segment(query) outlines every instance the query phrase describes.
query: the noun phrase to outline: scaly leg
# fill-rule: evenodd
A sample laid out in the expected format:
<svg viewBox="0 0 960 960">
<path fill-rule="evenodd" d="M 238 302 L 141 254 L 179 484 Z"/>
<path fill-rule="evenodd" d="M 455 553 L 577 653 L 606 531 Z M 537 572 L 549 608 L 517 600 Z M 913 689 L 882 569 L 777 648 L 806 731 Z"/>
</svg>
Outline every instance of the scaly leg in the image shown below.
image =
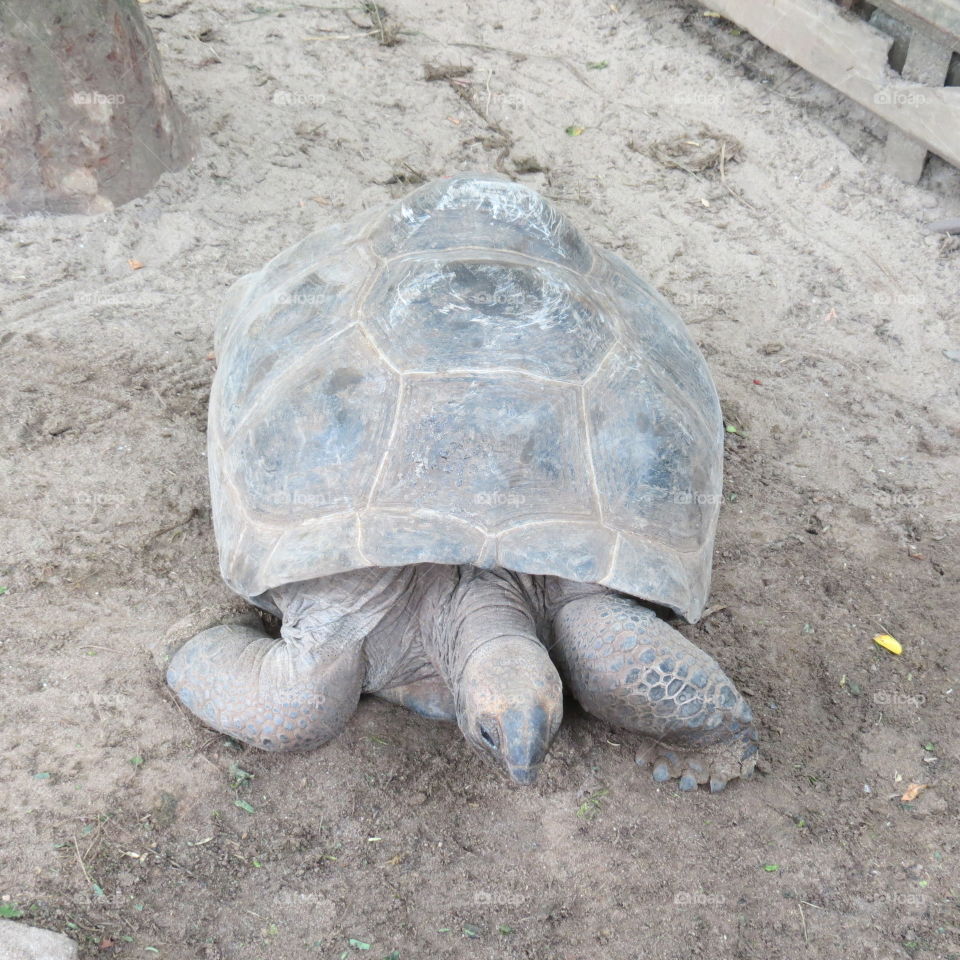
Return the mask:
<svg viewBox="0 0 960 960">
<path fill-rule="evenodd" d="M 167 682 L 187 708 L 212 728 L 237 739 L 266 750 L 308 749 L 324 743 L 339 733 L 356 708 L 361 689 L 362 669 L 359 644 L 340 652 L 271 638 L 247 626 L 224 624 L 204 631 L 192 638 L 175 654 L 168 669 Z"/>
<path fill-rule="evenodd" d="M 369 569 L 288 585 L 269 592 L 269 600 L 283 615 L 281 639 L 270 638 L 257 628 L 231 623 L 205 630 L 186 642 L 171 660 L 166 679 L 182 702 L 204 722 L 230 736 L 266 750 L 306 749 L 320 745 L 338 734 L 356 709 L 368 665 L 364 655 L 364 639 L 402 599 L 411 577 L 405 569 Z"/>
<path fill-rule="evenodd" d="M 752 774 L 757 739 L 749 707 L 716 662 L 639 602 L 604 589 L 584 596 L 580 587 L 574 598 L 556 605 L 553 620 L 554 645 L 551 650 L 574 696 L 587 711 L 617 726 L 646 735 L 647 741 L 637 758 L 639 763 L 653 762 L 653 777 L 660 782 L 679 775 L 681 789 L 688 790 L 709 780 L 712 792 L 722 790 L 730 778 Z M 562 591 L 564 582 L 559 580 L 556 590 Z"/>
</svg>

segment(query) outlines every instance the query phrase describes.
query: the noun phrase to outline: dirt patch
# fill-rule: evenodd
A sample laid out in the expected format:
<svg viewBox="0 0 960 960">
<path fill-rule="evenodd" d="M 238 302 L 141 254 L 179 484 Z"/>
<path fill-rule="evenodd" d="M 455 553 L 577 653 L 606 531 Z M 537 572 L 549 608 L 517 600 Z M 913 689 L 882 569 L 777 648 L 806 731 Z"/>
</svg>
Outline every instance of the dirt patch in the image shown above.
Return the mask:
<svg viewBox="0 0 960 960">
<path fill-rule="evenodd" d="M 480 0 L 467 8 L 406 0 L 361 9 L 157 0 L 144 6 L 172 89 L 201 132 L 200 154 L 188 171 L 166 177 L 150 195 L 104 217 L 12 220 L 3 225 L 3 594 L 0 910 L 75 936 L 85 956 L 200 958 L 320 957 L 635 958 L 957 957 L 960 835 L 957 816 L 960 379 L 956 239 L 923 232 L 925 222 L 957 216 L 958 173 L 935 161 L 919 188 L 904 186 L 881 171 L 882 125 L 728 24 L 680 2 L 509 4 Z M 343 737 L 316 754 L 276 757 L 238 748 L 188 718 L 162 683 L 151 650 L 243 608 L 218 579 L 206 484 L 204 429 L 213 319 L 229 282 L 315 229 L 402 194 L 415 182 L 460 169 L 503 170 L 551 197 L 594 239 L 630 260 L 677 305 L 710 360 L 731 429 L 710 616 L 684 632 L 716 656 L 750 699 L 762 727 L 763 774 L 716 797 L 657 786 L 633 764 L 631 739 L 571 708 L 540 783 L 516 790 L 471 755 L 457 731 L 375 701 L 364 703 Z M 696 138 L 704 127 L 740 145 L 738 162 L 680 170 L 657 161 L 649 146 Z M 897 658 L 871 642 L 889 632 L 905 645 Z M 899 801 L 911 782 L 931 785 L 911 802 Z M 445 76 L 427 80 L 423 64 L 444 64 Z"/>
</svg>

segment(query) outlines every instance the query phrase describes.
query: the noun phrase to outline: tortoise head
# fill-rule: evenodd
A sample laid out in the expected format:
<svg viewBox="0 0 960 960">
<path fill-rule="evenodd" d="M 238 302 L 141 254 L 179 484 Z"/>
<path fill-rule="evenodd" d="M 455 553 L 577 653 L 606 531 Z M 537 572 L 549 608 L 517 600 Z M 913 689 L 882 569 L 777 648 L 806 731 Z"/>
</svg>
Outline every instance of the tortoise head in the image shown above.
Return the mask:
<svg viewBox="0 0 960 960">
<path fill-rule="evenodd" d="M 487 641 L 471 654 L 462 672 L 456 695 L 458 725 L 467 741 L 479 751 L 490 756 L 516 783 L 533 783 L 562 719 L 562 687 L 559 675 L 544 647 L 533 639 L 522 637 L 504 637 Z"/>
</svg>

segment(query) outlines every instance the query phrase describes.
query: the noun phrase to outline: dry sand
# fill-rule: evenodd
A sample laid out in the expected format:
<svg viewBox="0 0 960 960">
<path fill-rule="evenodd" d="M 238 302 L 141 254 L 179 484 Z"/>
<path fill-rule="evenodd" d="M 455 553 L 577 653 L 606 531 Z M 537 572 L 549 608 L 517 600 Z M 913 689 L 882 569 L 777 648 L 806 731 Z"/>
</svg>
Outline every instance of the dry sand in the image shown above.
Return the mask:
<svg viewBox="0 0 960 960">
<path fill-rule="evenodd" d="M 924 222 L 959 214 L 960 174 L 934 160 L 919 187 L 904 186 L 881 170 L 882 125 L 743 33 L 682 0 L 611 3 L 391 0 L 381 30 L 359 6 L 156 0 L 143 7 L 160 46 L 168 82 L 200 133 L 197 160 L 143 198 L 101 218 L 30 218 L 2 223 L 2 682 L 0 907 L 81 940 L 81 956 L 197 958 L 557 958 L 955 958 L 960 955 L 958 594 L 960 390 L 958 295 L 959 241 L 924 234 Z M 762 775 L 715 797 L 656 785 L 634 764 L 631 740 L 572 708 L 538 785 L 516 790 L 471 754 L 457 731 L 375 701 L 364 703 L 343 737 L 317 753 L 284 757 L 237 749 L 187 716 L 162 683 L 151 649 L 242 608 L 218 579 L 206 484 L 204 424 L 215 314 L 228 283 L 308 233 L 407 191 L 413 182 L 460 169 L 501 170 L 546 193 L 596 241 L 623 254 L 679 307 L 711 364 L 731 427 L 710 617 L 684 632 L 719 658 L 751 700 L 762 729 Z M 424 63 L 472 66 L 458 82 L 424 79 Z M 901 658 L 881 651 L 870 638 L 886 631 L 904 642 Z M 930 785 L 910 804 L 898 800 L 911 782 Z"/>
</svg>

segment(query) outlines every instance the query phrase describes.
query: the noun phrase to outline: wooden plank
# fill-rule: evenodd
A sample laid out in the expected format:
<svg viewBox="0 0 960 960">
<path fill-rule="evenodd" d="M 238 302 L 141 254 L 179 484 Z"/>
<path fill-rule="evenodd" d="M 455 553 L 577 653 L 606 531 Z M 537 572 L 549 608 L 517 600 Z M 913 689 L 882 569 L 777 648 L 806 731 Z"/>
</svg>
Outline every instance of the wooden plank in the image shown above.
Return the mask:
<svg viewBox="0 0 960 960">
<path fill-rule="evenodd" d="M 960 0 L 873 0 L 876 6 L 916 29 L 920 29 L 947 44 L 954 50 L 960 52 Z"/>
<path fill-rule="evenodd" d="M 888 133 L 884 149 L 884 163 L 888 171 L 908 183 L 917 183 L 922 175 L 928 154 L 926 146 L 920 143 L 897 128 L 891 127 Z"/>
<path fill-rule="evenodd" d="M 888 67 L 887 56 L 892 40 L 860 20 L 847 17 L 829 0 L 708 0 L 705 5 L 741 26 L 762 42 L 773 48 L 862 106 L 896 126 L 954 166 L 960 167 L 960 88 L 935 88 L 903 80 Z"/>
</svg>

